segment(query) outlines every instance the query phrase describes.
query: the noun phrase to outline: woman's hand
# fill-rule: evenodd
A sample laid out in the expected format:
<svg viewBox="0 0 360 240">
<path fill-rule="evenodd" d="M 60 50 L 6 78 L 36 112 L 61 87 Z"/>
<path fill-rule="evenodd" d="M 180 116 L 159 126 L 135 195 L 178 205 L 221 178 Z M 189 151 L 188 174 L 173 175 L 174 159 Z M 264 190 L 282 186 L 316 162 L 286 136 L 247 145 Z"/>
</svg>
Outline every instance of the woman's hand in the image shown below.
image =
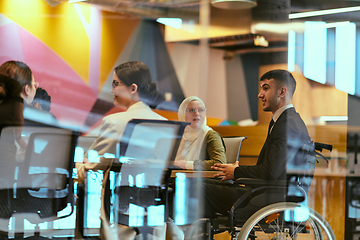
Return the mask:
<svg viewBox="0 0 360 240">
<path fill-rule="evenodd" d="M 175 162 L 174 160 L 174 165 L 179 167 L 183 169 L 186 169 L 186 165 L 187 161 L 185 160 L 176 160 Z"/>
<path fill-rule="evenodd" d="M 232 180 L 234 179 L 234 174 L 235 168 L 239 166 L 239 164 L 240 163 L 236 162 L 233 164 L 217 164 L 219 163 L 213 164 L 215 165 L 211 167 L 213 170 L 222 171 L 222 173 L 215 174 L 214 177 L 223 177 L 221 180 L 221 181 Z"/>
</svg>

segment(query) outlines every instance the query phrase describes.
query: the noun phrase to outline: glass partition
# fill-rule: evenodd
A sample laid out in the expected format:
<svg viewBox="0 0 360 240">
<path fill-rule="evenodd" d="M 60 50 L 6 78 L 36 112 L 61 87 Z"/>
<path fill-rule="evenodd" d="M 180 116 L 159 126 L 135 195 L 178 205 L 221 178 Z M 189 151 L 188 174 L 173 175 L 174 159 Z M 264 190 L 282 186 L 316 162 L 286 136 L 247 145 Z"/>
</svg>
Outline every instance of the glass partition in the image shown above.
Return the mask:
<svg viewBox="0 0 360 240">
<path fill-rule="evenodd" d="M 211 201 L 214 195 L 203 187 L 216 182 L 214 189 L 225 189 L 232 186 L 243 187 L 237 194 L 255 187 L 249 182 L 234 182 L 234 177 L 259 178 L 266 181 L 282 179 L 287 183 L 262 192 L 275 191 L 280 198 L 264 197 L 271 202 L 294 201 L 308 207 L 305 221 L 295 221 L 297 208 L 288 210 L 281 206 L 276 219 L 284 218 L 287 223 L 301 222 L 304 236 L 315 237 L 307 235 L 316 224 L 325 229 L 330 227 L 337 239 L 352 239 L 358 236 L 359 204 L 359 146 L 359 49 L 360 38 L 357 26 L 360 7 L 356 1 L 277 0 L 151 1 L 92 0 L 84 1 L 50 0 L 1 0 L 0 5 L 0 73 L 14 79 L 12 81 L 0 75 L 0 148 L 4 169 L 8 166 L 12 171 L 4 171 L 3 180 L 4 216 L 0 216 L 0 232 L 12 238 L 17 234 L 29 235 L 83 237 L 120 239 L 127 234 L 132 238 L 151 239 L 155 238 L 164 239 L 166 234 L 183 239 L 209 234 L 216 239 L 230 239 L 229 230 L 236 237 L 239 230 L 221 222 L 235 201 L 218 192 L 224 203 L 218 204 Z M 22 175 L 21 168 L 30 150 L 28 142 L 30 138 L 29 127 L 38 129 L 30 133 L 50 133 L 54 136 L 63 130 L 79 137 L 76 144 L 65 150 L 61 140 L 49 154 L 50 160 L 33 169 L 48 168 L 46 164 L 63 158 L 66 165 L 68 156 L 63 156 L 57 151 L 74 153 L 70 174 L 55 171 L 35 172 L 31 182 L 19 180 Z M 68 220 L 60 219 L 44 223 L 16 219 L 16 211 L 12 202 L 18 202 L 17 191 L 19 187 L 28 189 L 39 198 L 64 191 L 70 191 L 68 203 L 75 203 Z M 174 146 L 174 142 L 163 139 L 155 142 L 154 135 L 160 136 L 161 130 L 152 132 L 133 149 L 134 156 L 125 158 L 120 145 L 127 123 L 133 118 L 189 122 L 182 139 L 175 147 L 180 150 L 169 159 L 165 156 Z M 294 127 L 286 125 L 280 133 L 287 138 L 280 145 L 270 147 L 273 151 L 265 149 L 283 109 L 275 115 L 274 105 L 293 107 L 300 117 L 296 123 L 296 136 L 289 136 Z M 230 181 L 221 181 L 213 175 L 222 173 L 211 168 L 216 163 L 226 163 L 226 152 L 240 152 L 236 164 L 247 166 L 259 165 L 274 156 L 278 161 L 263 168 L 243 167 L 231 169 Z M 138 203 L 149 198 L 154 200 L 150 207 L 130 201 L 123 209 L 126 213 L 135 216 L 133 220 L 119 221 L 118 190 L 125 177 L 122 171 L 126 171 L 126 185 L 138 194 Z M 295 93 L 286 96 L 292 87 L 269 84 L 277 75 L 269 75 L 261 80 L 264 74 L 277 69 L 286 70 L 292 74 L 296 82 Z M 332 145 L 332 151 L 321 149 L 322 158 L 317 161 L 313 158 L 314 146 L 307 140 Z M 256 210 L 243 210 L 243 220 L 235 210 L 233 221 L 243 224 Z M 247 137 L 240 145 L 227 145 L 221 140 L 226 137 Z M 154 155 L 143 154 L 155 150 L 162 153 L 161 157 L 168 159 L 158 169 Z M 306 197 L 302 200 L 299 191 L 287 191 L 292 180 L 304 188 Z M 297 158 L 301 154 L 301 158 L 312 163 L 311 168 L 299 172 Z M 157 177 L 157 184 L 147 184 L 147 170 Z M 277 95 L 267 95 L 265 86 L 276 87 Z M 35 145 L 45 144 L 46 138 L 40 136 Z M 245 200 L 244 205 L 258 204 L 257 200 Z M 51 191 L 41 192 L 42 185 L 50 186 Z M 31 157 L 40 160 L 41 149 Z M 147 185 L 156 185 L 152 191 L 145 191 Z M 142 158 L 140 163 L 130 164 L 136 158 Z M 269 175 L 275 169 L 279 169 L 277 176 Z M 315 230 L 331 239 L 331 234 Z M 319 215 L 318 221 L 329 224 L 322 225 L 313 220 Z M 275 118 L 274 128 L 267 125 Z M 64 206 L 65 216 L 71 204 Z M 203 219 L 217 217 L 217 222 Z M 65 179 L 71 187 L 62 184 Z M 299 198 L 289 197 L 289 192 Z M 296 231 L 289 228 L 290 235 Z"/>
</svg>

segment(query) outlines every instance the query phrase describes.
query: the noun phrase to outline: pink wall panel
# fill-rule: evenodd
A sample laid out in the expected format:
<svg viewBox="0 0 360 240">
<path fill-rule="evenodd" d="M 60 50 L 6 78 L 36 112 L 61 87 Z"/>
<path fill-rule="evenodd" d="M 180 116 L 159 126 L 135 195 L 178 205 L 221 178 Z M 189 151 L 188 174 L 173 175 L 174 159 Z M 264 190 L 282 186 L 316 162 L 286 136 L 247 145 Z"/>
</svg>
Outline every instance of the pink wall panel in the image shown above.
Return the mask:
<svg viewBox="0 0 360 240">
<path fill-rule="evenodd" d="M 22 51 L 21 43 L 18 34 L 18 30 L 17 26 L 18 25 L 13 22 L 4 25 L 0 25 L 0 64 L 1 64 L 6 61 L 14 59 L 15 60 L 24 61 L 24 57 Z M 0 17 L 0 22 L 1 20 L 1 15 Z"/>
<path fill-rule="evenodd" d="M 47 90 L 52 99 L 52 108 L 51 112 L 57 117 L 60 123 L 67 124 L 74 126 L 82 126 L 90 111 L 97 97 L 80 77 L 66 62 L 47 46 L 42 42 L 24 29 L 14 23 L 0 26 L 0 35 L 7 37 L 0 40 L 1 63 L 11 59 L 23 61 L 29 65 L 33 72 L 36 81 L 40 83 L 40 86 Z"/>
<path fill-rule="evenodd" d="M 53 104 L 52 109 L 53 114 L 57 117 L 59 121 L 67 121 L 64 123 L 69 124 L 82 125 L 91 109 L 97 97 L 74 70 L 66 62 L 47 46 L 25 30 L 19 27 L 19 34 L 23 50 L 25 62 L 31 63 L 29 65 L 33 71 L 35 77 L 42 87 L 47 90 L 52 99 Z"/>
</svg>

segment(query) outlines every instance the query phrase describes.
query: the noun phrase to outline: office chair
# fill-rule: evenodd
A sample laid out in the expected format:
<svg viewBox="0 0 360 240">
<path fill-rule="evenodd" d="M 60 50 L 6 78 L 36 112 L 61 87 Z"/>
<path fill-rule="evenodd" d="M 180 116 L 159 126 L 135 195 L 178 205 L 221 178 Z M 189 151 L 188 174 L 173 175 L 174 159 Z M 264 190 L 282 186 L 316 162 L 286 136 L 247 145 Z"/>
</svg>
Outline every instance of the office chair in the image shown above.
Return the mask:
<svg viewBox="0 0 360 240">
<path fill-rule="evenodd" d="M 234 163 L 239 160 L 240 153 L 242 142 L 248 137 L 242 136 L 244 137 L 224 137 L 223 140 L 225 144 L 226 151 L 226 155 L 227 163 Z"/>
<path fill-rule="evenodd" d="M 71 216 L 74 209 L 74 202 L 72 173 L 74 165 L 73 161 L 77 135 L 70 130 L 57 128 L 39 127 L 23 127 L 23 135 L 29 136 L 28 143 L 24 160 L 18 163 L 18 173 L 13 186 L 13 194 L 9 199 L 12 213 L 11 217 L 15 219 L 15 237 L 24 237 L 23 221 L 25 219 L 36 225 L 34 238 L 40 238 L 40 230 L 37 224 Z M 68 207 L 65 213 L 61 211 Z M 50 231 L 50 236 L 55 236 Z"/>
<path fill-rule="evenodd" d="M 163 225 L 168 216 L 167 201 L 167 194 L 168 184 L 171 172 L 168 168 L 172 166 L 185 128 L 189 123 L 176 121 L 148 120 L 134 119 L 128 123 L 120 142 L 120 147 L 118 153 L 118 162 L 114 163 L 112 170 L 117 171 L 119 181 L 115 180 L 116 184 L 115 189 L 116 200 L 114 204 L 115 216 L 115 222 L 134 228 L 138 233 L 145 234 L 151 233 L 153 228 L 157 226 Z"/>
</svg>

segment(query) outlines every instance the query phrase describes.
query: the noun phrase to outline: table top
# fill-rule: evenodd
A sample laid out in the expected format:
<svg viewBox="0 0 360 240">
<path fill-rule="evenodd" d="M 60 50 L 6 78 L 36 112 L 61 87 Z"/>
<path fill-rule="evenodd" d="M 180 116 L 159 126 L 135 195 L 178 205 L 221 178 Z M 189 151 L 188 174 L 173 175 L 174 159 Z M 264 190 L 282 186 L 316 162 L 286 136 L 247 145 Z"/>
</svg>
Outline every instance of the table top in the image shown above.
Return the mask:
<svg viewBox="0 0 360 240">
<path fill-rule="evenodd" d="M 220 173 L 222 172 L 220 171 L 204 171 L 186 170 L 172 170 L 171 177 L 176 177 L 176 174 L 179 173 L 183 173 L 187 176 L 185 177 L 196 177 L 209 178 L 213 178 L 215 174 Z"/>
</svg>

